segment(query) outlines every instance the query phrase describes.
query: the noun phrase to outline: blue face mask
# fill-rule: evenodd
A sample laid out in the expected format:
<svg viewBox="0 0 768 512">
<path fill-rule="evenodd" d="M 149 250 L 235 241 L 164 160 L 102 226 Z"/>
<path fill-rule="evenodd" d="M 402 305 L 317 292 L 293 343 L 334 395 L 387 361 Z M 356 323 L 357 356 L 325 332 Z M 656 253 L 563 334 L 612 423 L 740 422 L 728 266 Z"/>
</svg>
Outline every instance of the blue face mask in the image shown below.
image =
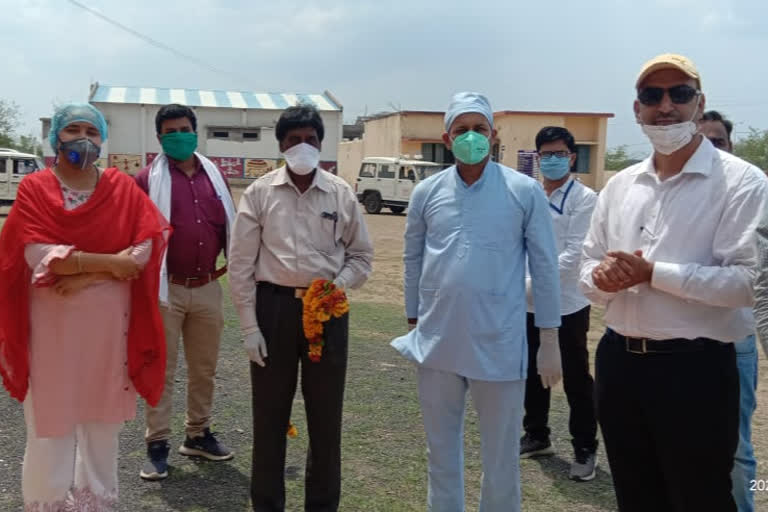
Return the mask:
<svg viewBox="0 0 768 512">
<path fill-rule="evenodd" d="M 553 155 L 546 158 L 541 158 L 540 163 L 540 169 L 543 176 L 549 180 L 555 181 L 561 179 L 567 175 L 570 169 L 570 157 L 560 157 Z"/>
</svg>

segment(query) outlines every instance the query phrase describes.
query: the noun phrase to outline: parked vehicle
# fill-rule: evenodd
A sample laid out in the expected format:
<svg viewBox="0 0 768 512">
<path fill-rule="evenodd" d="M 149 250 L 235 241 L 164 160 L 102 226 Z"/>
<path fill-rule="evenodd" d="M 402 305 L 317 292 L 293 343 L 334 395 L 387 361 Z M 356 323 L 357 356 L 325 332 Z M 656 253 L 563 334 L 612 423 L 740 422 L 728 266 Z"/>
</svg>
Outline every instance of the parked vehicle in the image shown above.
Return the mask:
<svg viewBox="0 0 768 512">
<path fill-rule="evenodd" d="M 22 153 L 12 149 L 0 148 L 0 206 L 7 205 L 11 205 L 15 199 L 19 184 L 24 176 L 31 173 L 44 168 L 42 160 L 37 156 L 33 154 Z"/>
<path fill-rule="evenodd" d="M 379 214 L 382 207 L 386 207 L 396 214 L 403 213 L 408 206 L 411 193 L 417 183 L 442 170 L 447 166 L 441 164 L 419 160 L 411 160 L 389 157 L 368 157 L 363 159 L 355 187 L 358 199 L 363 205 L 368 214 Z"/>
</svg>

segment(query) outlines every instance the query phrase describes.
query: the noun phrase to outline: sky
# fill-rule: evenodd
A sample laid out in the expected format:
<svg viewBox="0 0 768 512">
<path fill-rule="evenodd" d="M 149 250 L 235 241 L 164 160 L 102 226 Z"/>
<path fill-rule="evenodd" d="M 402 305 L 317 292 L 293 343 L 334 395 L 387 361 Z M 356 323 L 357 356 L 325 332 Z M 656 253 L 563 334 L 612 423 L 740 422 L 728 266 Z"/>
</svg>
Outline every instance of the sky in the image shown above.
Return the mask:
<svg viewBox="0 0 768 512">
<path fill-rule="evenodd" d="M 155 46 L 135 34 L 120 29 L 67 0 L 0 0 L 3 22 L 0 26 L 0 99 L 17 103 L 22 110 L 22 124 L 17 133 L 41 133 L 38 118 L 52 115 L 53 104 L 87 100 L 90 82 L 110 85 L 308 93 L 330 92 L 343 104 L 345 121 L 352 122 L 358 116 L 389 110 L 445 110 L 454 91 L 475 90 L 488 95 L 494 110 L 529 110 L 615 113 L 608 126 L 608 146 L 628 145 L 631 153 L 642 155 L 651 149 L 632 115 L 635 77 L 645 61 L 663 52 L 683 53 L 693 60 L 700 71 L 708 108 L 719 109 L 735 122 L 735 139 L 745 134 L 749 127 L 768 129 L 768 65 L 768 3 L 763 0 L 487 0 L 483 2 L 446 0 L 332 0 L 316 1 L 210 0 L 76 0 L 140 34 L 173 49 L 176 53 Z"/>
</svg>

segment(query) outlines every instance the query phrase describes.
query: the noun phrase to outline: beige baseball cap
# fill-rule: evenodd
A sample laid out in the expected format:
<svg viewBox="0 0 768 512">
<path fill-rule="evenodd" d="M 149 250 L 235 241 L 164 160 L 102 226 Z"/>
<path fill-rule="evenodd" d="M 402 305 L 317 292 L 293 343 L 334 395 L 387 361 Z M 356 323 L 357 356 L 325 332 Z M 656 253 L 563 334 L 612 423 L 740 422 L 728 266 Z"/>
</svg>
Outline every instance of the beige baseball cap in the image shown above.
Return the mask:
<svg viewBox="0 0 768 512">
<path fill-rule="evenodd" d="M 663 69 L 676 69 L 682 72 L 691 78 L 697 81 L 699 89 L 701 89 L 701 80 L 699 72 L 693 62 L 687 57 L 677 54 L 668 53 L 659 55 L 648 61 L 644 64 L 636 80 L 636 87 L 639 87 L 642 81 L 650 74 Z"/>
</svg>

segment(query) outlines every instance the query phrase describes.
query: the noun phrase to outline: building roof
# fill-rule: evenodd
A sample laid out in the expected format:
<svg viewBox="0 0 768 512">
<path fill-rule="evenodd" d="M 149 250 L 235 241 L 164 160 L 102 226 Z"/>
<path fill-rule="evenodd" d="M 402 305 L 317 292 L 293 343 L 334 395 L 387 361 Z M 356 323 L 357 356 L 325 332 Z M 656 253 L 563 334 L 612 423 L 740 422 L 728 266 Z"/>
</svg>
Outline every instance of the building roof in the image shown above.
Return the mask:
<svg viewBox="0 0 768 512">
<path fill-rule="evenodd" d="M 509 115 L 551 116 L 595 117 L 603 117 L 610 118 L 614 117 L 614 113 L 596 112 L 574 112 L 552 111 L 520 111 L 504 110 L 502 111 L 497 111 L 493 113 L 494 117 Z M 444 112 L 434 111 L 403 110 L 394 112 L 385 112 L 371 116 L 366 120 L 372 120 L 379 119 L 395 115 L 435 115 L 444 116 Z"/>
<path fill-rule="evenodd" d="M 385 118 L 392 116 L 399 115 L 433 115 L 444 116 L 444 112 L 434 111 L 400 110 L 402 111 L 383 112 L 371 115 L 363 119 L 363 122 Z"/>
<path fill-rule="evenodd" d="M 494 117 L 497 117 L 505 115 L 517 115 L 540 116 L 560 116 L 583 117 L 600 117 L 611 118 L 615 117 L 613 113 L 597 112 L 575 112 L 553 111 L 515 111 L 506 110 L 502 111 L 498 111 L 494 112 Z"/>
<path fill-rule="evenodd" d="M 176 103 L 194 107 L 250 109 L 281 110 L 302 103 L 314 105 L 319 111 L 341 111 L 343 106 L 327 91 L 320 94 L 276 93 L 263 93 L 251 91 L 231 91 L 177 88 L 132 87 L 114 86 L 96 83 L 91 86 L 90 103 L 101 103 L 162 105 Z"/>
</svg>

